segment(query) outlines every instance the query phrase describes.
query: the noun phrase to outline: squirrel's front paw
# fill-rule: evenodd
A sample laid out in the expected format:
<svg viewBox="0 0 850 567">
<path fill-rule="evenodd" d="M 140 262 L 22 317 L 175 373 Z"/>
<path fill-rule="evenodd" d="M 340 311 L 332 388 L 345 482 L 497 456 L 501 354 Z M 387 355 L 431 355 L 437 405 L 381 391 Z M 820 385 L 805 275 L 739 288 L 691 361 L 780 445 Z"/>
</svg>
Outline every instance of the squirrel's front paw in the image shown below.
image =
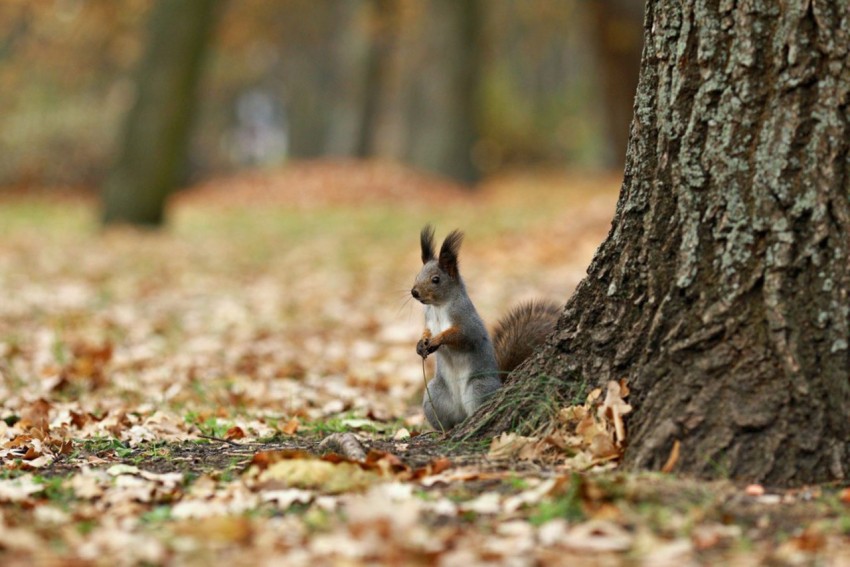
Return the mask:
<svg viewBox="0 0 850 567">
<path fill-rule="evenodd" d="M 427 358 L 428 354 L 434 351 L 433 350 L 429 350 L 431 346 L 430 343 L 430 339 L 426 338 L 422 338 L 417 342 L 416 350 L 417 354 L 423 358 Z"/>
</svg>

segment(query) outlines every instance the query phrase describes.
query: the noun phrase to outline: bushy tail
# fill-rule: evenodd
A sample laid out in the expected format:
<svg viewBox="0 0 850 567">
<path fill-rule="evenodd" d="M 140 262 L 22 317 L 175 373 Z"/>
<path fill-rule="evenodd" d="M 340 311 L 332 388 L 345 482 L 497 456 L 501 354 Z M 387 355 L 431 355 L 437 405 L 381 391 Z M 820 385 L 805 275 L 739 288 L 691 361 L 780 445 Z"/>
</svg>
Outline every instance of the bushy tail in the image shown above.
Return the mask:
<svg viewBox="0 0 850 567">
<path fill-rule="evenodd" d="M 508 373 L 518 366 L 534 352 L 554 329 L 561 312 L 561 307 L 553 302 L 539 301 L 531 301 L 519 305 L 513 308 L 500 319 L 494 328 L 492 336 L 498 364 L 500 371 Z"/>
</svg>

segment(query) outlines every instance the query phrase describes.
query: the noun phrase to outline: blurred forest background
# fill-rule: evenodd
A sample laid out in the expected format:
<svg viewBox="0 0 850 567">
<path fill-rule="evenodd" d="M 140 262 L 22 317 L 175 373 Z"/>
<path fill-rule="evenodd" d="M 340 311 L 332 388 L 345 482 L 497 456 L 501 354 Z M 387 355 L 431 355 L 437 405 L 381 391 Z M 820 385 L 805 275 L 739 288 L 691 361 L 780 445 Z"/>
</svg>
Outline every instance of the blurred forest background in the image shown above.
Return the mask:
<svg viewBox="0 0 850 567">
<path fill-rule="evenodd" d="M 176 156 L 177 186 L 251 167 L 277 167 L 292 159 L 333 158 L 374 158 L 401 163 L 471 184 L 482 177 L 518 167 L 621 167 L 624 156 L 641 51 L 643 2 L 639 0 L 249 0 L 228 1 L 200 0 L 11 0 L 0 5 L 0 187 L 52 186 L 100 188 L 127 154 L 127 136 L 137 139 L 164 106 L 160 97 L 185 97 L 186 143 L 153 145 Z M 170 65 L 186 67 L 197 64 L 199 71 L 163 79 L 152 74 Z M 130 127 L 141 97 L 152 97 L 152 108 L 135 131 Z M 181 128 L 167 118 L 157 137 L 173 136 Z M 183 37 L 195 32 L 195 43 L 167 44 L 168 35 Z M 194 22 L 205 22 L 206 29 L 189 30 Z M 181 50 L 195 50 L 181 60 Z"/>
<path fill-rule="evenodd" d="M 116 155 L 126 118 L 147 81 L 138 65 L 164 23 L 154 21 L 153 11 L 170 10 L 170 20 L 190 21 L 211 7 L 216 11 L 203 45 L 197 86 L 187 85 L 194 115 L 185 163 L 180 164 L 182 183 L 248 167 L 281 165 L 286 159 L 329 156 L 388 159 L 468 182 L 504 169 L 534 165 L 616 167 L 622 164 L 642 41 L 642 0 L 245 0 L 216 2 L 212 0 L 123 0 L 34 0 L 0 2 L 0 186 L 61 185 L 96 187 L 103 182 Z M 179 58 L 179 53 L 161 49 L 160 66 Z"/>
</svg>

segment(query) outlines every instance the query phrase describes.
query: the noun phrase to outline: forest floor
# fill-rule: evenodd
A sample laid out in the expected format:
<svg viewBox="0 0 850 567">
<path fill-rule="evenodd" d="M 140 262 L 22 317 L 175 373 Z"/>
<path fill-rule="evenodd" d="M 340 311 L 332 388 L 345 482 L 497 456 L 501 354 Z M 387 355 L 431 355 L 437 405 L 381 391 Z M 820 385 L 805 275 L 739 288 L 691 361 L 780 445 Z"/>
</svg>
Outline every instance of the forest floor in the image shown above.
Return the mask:
<svg viewBox="0 0 850 567">
<path fill-rule="evenodd" d="M 566 300 L 582 277 L 595 249 L 609 231 L 620 177 L 590 173 L 509 175 L 487 182 L 472 196 L 446 182 L 383 165 L 305 163 L 277 171 L 220 179 L 179 195 L 171 205 L 169 228 L 158 232 L 98 228 L 96 202 L 73 191 L 13 191 L 0 194 L 0 565 L 337 565 L 585 565 L 850 564 L 850 491 L 839 485 L 782 490 L 726 480 L 708 482 L 664 473 L 639 473 L 617 469 L 617 451 L 598 450 L 597 436 L 611 433 L 598 391 L 565 410 L 559 438 L 527 439 L 510 436 L 454 444 L 426 427 L 419 407 L 424 371 L 415 351 L 423 314 L 407 293 L 419 266 L 418 231 L 427 221 L 436 224 L 438 239 L 455 227 L 466 230 L 460 268 L 482 316 L 491 323 L 512 303 L 537 296 Z M 347 451 L 353 443 L 364 448 L 366 458 Z"/>
</svg>

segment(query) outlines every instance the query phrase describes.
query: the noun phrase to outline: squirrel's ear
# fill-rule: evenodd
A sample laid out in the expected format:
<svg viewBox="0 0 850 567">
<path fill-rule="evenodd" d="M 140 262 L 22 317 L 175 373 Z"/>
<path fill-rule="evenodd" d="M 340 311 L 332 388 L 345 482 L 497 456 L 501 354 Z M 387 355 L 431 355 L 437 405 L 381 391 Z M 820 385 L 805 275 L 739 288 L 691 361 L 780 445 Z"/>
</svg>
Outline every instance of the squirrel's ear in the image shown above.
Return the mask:
<svg viewBox="0 0 850 567">
<path fill-rule="evenodd" d="M 458 267 L 458 253 L 464 236 L 462 232 L 454 230 L 446 237 L 442 244 L 438 261 L 440 268 L 452 278 L 457 279 L 459 274 Z"/>
<path fill-rule="evenodd" d="M 420 234 L 421 256 L 423 264 L 435 259 L 434 236 L 434 228 L 430 224 L 423 227 L 423 228 Z"/>
</svg>

